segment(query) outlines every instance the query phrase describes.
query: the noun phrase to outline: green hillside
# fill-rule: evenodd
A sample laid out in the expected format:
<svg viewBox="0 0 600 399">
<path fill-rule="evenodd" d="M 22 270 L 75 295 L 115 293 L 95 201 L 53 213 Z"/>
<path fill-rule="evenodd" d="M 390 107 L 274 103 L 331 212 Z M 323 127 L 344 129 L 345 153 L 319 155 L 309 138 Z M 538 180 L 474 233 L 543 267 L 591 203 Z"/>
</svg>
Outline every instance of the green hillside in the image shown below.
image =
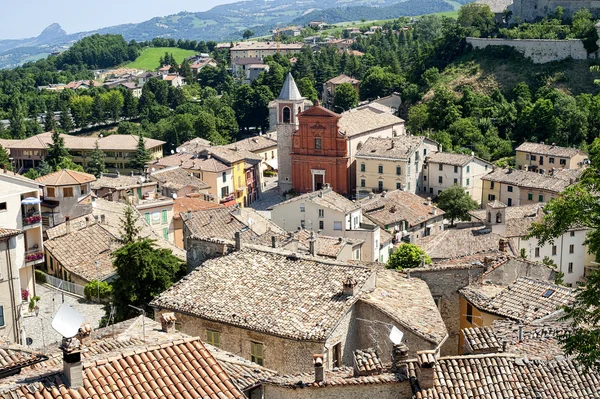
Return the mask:
<svg viewBox="0 0 600 399">
<path fill-rule="evenodd" d="M 178 63 L 182 62 L 184 58 L 194 55 L 196 52 L 192 50 L 187 50 L 175 48 L 152 47 L 154 48 L 146 48 L 136 60 L 126 65 L 125 67 L 149 70 L 156 70 L 158 67 L 160 58 L 164 56 L 165 52 L 173 54 Z"/>
</svg>

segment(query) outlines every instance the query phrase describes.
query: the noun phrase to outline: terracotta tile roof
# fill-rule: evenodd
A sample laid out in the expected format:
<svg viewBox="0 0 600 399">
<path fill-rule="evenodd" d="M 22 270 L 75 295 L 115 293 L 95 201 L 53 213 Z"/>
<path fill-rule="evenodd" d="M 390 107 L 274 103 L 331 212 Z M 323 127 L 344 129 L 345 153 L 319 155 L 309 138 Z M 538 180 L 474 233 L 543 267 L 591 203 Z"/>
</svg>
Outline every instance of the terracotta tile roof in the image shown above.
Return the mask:
<svg viewBox="0 0 600 399">
<path fill-rule="evenodd" d="M 231 167 L 213 157 L 208 158 L 206 157 L 199 157 L 193 154 L 185 153 L 180 153 L 158 159 L 149 165 L 174 166 L 178 166 L 183 169 L 217 173 L 232 169 Z"/>
<path fill-rule="evenodd" d="M 99 178 L 90 185 L 93 190 L 99 190 L 103 188 L 124 189 L 145 186 L 151 186 L 157 184 L 153 182 L 142 181 L 146 179 L 139 175 L 107 175 L 105 174 Z"/>
<path fill-rule="evenodd" d="M 356 203 L 337 193 L 330 188 L 326 188 L 321 190 L 309 193 L 303 194 L 282 202 L 269 208 L 269 209 L 273 209 L 281 205 L 296 202 L 311 202 L 328 209 L 330 209 L 344 213 L 348 213 L 352 211 L 360 208 L 360 204 Z"/>
<path fill-rule="evenodd" d="M 377 281 L 375 290 L 364 294 L 360 300 L 376 307 L 401 326 L 410 330 L 415 334 L 437 345 L 443 341 L 448 332 L 428 287 L 424 281 L 417 278 L 408 278 L 404 275 L 396 271 L 384 269 L 377 271 Z"/>
<path fill-rule="evenodd" d="M 40 353 L 34 352 L 24 347 L 16 345 L 0 345 L 0 378 L 14 373 L 18 373 L 20 369 L 31 366 L 37 363 L 44 361 L 47 357 Z"/>
<path fill-rule="evenodd" d="M 396 116 L 389 113 L 389 108 L 387 112 L 369 104 L 364 106 L 347 111 L 341 114 L 341 118 L 339 120 L 339 130 L 348 137 L 349 137 L 395 125 L 399 125 L 404 124 L 404 121 Z"/>
<path fill-rule="evenodd" d="M 314 237 L 316 240 L 316 245 L 317 255 L 336 259 L 345 246 L 349 245 L 353 246 L 362 244 L 365 240 L 357 239 L 352 239 L 345 237 L 332 237 L 314 233 Z M 310 230 L 303 229 L 289 233 L 283 232 L 278 238 L 285 242 L 285 238 L 294 239 L 298 240 L 301 248 L 308 251 L 310 239 L 313 234 Z M 270 246 L 270 241 L 265 244 Z"/>
<path fill-rule="evenodd" d="M 558 157 L 570 158 L 576 155 L 588 155 L 580 150 L 575 148 L 563 147 L 538 143 L 525 142 L 515 149 L 519 151 L 542 155 Z"/>
<path fill-rule="evenodd" d="M 258 237 L 258 234 L 251 230 L 247 224 L 239 220 L 232 214 L 232 210 L 227 207 L 220 207 L 220 208 L 200 210 L 191 213 L 191 220 L 188 219 L 187 215 L 184 216 L 184 222 L 186 227 L 190 233 L 190 237 L 198 239 L 216 239 L 232 241 L 235 239 L 235 232 L 241 232 L 242 240 L 247 242 Z"/>
<path fill-rule="evenodd" d="M 244 328 L 269 334 L 301 340 L 325 340 L 342 317 L 358 298 L 358 294 L 347 298 L 343 293 L 343 281 L 350 276 L 356 281 L 358 287 L 363 288 L 372 275 L 371 270 L 342 263 L 292 255 L 288 252 L 244 248 L 225 256 L 209 260 L 152 301 L 151 306 L 181 312 L 209 320 L 230 324 Z"/>
<path fill-rule="evenodd" d="M 202 138 L 195 138 L 191 140 L 183 143 L 176 149 L 181 153 L 185 153 L 192 154 L 208 147 L 211 147 L 211 143 L 207 140 Z"/>
<path fill-rule="evenodd" d="M 474 226 L 476 227 L 458 228 L 449 228 L 437 234 L 416 239 L 415 244 L 422 248 L 431 258 L 437 260 L 457 258 L 469 255 L 492 252 L 499 248 L 499 242 L 504 237 L 492 232 L 490 228 L 485 226 Z"/>
<path fill-rule="evenodd" d="M 230 164 L 246 160 L 262 160 L 262 157 L 240 147 L 236 148 L 235 146 L 231 147 L 212 147 L 211 148 L 202 150 L 200 153 L 201 156 L 205 156 L 209 154 L 225 163 Z"/>
<path fill-rule="evenodd" d="M 37 177 L 36 181 L 45 185 L 51 186 L 55 186 L 76 185 L 89 183 L 95 181 L 96 177 L 93 175 L 81 172 L 65 169 L 64 170 L 60 170 L 38 178 Z"/>
<path fill-rule="evenodd" d="M 576 180 L 572 177 L 564 178 L 558 174 L 555 176 L 551 176 L 548 174 L 543 175 L 539 173 L 521 170 L 511 169 L 502 169 L 498 168 L 488 174 L 482 177 L 481 180 L 498 182 L 510 185 L 526 188 L 541 189 L 557 193 L 561 192 Z M 575 170 L 575 173 L 581 173 L 582 170 Z"/>
<path fill-rule="evenodd" d="M 0 139 L 0 146 L 1 146 L 6 150 L 8 150 L 12 144 L 14 144 L 20 142 L 20 140 L 6 139 Z"/>
<path fill-rule="evenodd" d="M 276 138 L 271 137 L 270 133 L 265 134 L 267 135 L 263 135 L 247 138 L 230 144 L 224 147 L 233 149 L 237 146 L 238 149 L 246 150 L 252 152 L 259 152 L 267 150 L 273 148 L 277 148 L 277 143 Z"/>
<path fill-rule="evenodd" d="M 28 384 L 20 386 L 10 393 L 17 398 L 105 398 L 115 398 L 138 397 L 142 398 L 165 397 L 229 399 L 245 397 L 236 387 L 229 376 L 198 338 L 189 338 L 167 344 L 151 346 L 143 350 L 132 352 L 124 352 L 108 360 L 103 360 L 85 365 L 83 369 L 83 386 L 77 389 L 67 388 L 61 374 L 48 375 Z"/>
<path fill-rule="evenodd" d="M 60 135 L 65 140 L 65 146 L 71 150 L 94 150 L 97 142 L 100 149 L 106 151 L 133 151 L 137 148 L 138 136 L 132 135 L 124 135 L 114 134 L 100 138 L 92 137 L 77 136 L 62 134 Z M 47 149 L 52 142 L 52 132 L 46 132 L 28 138 L 15 143 L 11 144 L 11 148 L 20 149 L 38 149 L 40 150 Z M 145 147 L 149 149 L 163 145 L 166 142 L 149 138 L 145 138 Z"/>
<path fill-rule="evenodd" d="M 169 189 L 178 190 L 188 187 L 193 187 L 197 190 L 202 190 L 210 188 L 208 184 L 179 167 L 171 167 L 152 172 L 150 178 L 160 183 L 164 187 Z"/>
<path fill-rule="evenodd" d="M 88 281 L 99 279 L 102 281 L 116 273 L 109 255 L 119 246 L 116 242 L 116 238 L 99 224 L 92 224 L 92 225 L 44 242 L 44 247 L 66 270 Z M 99 262 L 97 273 L 95 261 Z"/>
<path fill-rule="evenodd" d="M 466 328 L 461 330 L 465 340 L 465 346 L 469 347 L 474 353 L 494 353 L 500 351 L 502 345 L 497 337 L 489 327 L 477 327 L 473 328 Z"/>
<path fill-rule="evenodd" d="M 360 83 L 360 80 L 350 77 L 344 74 L 342 74 L 328 80 L 326 83 L 332 83 L 330 84 L 338 85 L 343 83 L 347 83 L 356 84 Z"/>
<path fill-rule="evenodd" d="M 16 236 L 22 233 L 22 231 L 21 230 L 9 229 L 0 227 L 0 239 Z"/>
<path fill-rule="evenodd" d="M 277 47 L 277 43 L 274 41 L 262 42 L 251 41 L 247 42 L 236 42 L 232 48 L 231 46 L 231 51 L 240 50 L 252 50 L 256 49 L 261 50 L 269 50 L 267 49 L 275 50 Z M 278 47 L 282 50 L 295 50 L 300 51 L 304 45 L 297 43 L 280 43 Z"/>
<path fill-rule="evenodd" d="M 34 186 L 38 187 L 39 188 L 44 186 L 43 184 L 39 183 L 34 180 L 28 178 L 11 171 L 6 171 L 6 173 L 4 172 L 2 168 L 0 168 L 0 177 L 3 177 L 12 180 L 14 180 Z"/>
<path fill-rule="evenodd" d="M 439 359 L 433 368 L 434 374 L 433 389 L 418 389 L 413 398 L 418 399 L 486 399 L 490 398 L 499 399 L 533 399 L 538 398 L 587 399 L 600 397 L 600 376 L 595 372 L 585 373 L 571 360 L 564 358 L 558 358 L 552 361 L 530 360 L 512 355 L 492 355 L 463 356 L 444 358 Z"/>
<path fill-rule="evenodd" d="M 204 200 L 199 198 L 189 197 L 181 197 L 174 199 L 173 212 L 174 216 L 172 217 L 175 219 L 181 219 L 180 213 L 186 213 L 189 211 L 193 212 L 198 211 L 217 208 L 224 208 L 224 205 L 219 204 L 210 202 Z"/>
<path fill-rule="evenodd" d="M 100 149 L 106 151 L 129 151 L 136 150 L 138 145 L 139 137 L 135 135 L 127 135 L 114 134 L 100 138 L 97 140 Z M 144 142 L 146 149 L 150 149 L 164 145 L 164 141 L 154 139 L 145 137 Z"/>
<path fill-rule="evenodd" d="M 426 200 L 412 193 L 398 190 L 388 192 L 376 195 L 372 198 L 367 197 L 360 201 L 364 214 L 377 223 L 381 227 L 399 222 L 406 221 L 411 227 L 426 222 L 431 219 L 436 218 L 446 213 L 432 205 L 428 205 Z"/>
<path fill-rule="evenodd" d="M 401 137 L 387 138 L 370 137 L 364 144 L 362 148 L 357 152 L 356 157 L 372 158 L 370 157 L 379 158 L 405 160 L 409 159 L 415 151 L 418 151 L 423 142 L 427 141 L 432 144 L 438 144 L 422 136 L 399 136 Z"/>
<path fill-rule="evenodd" d="M 465 298 L 480 310 L 519 321 L 529 322 L 546 316 L 556 311 L 561 307 L 571 304 L 575 299 L 575 290 L 550 283 L 525 277 L 521 277 L 513 284 L 506 286 L 500 286 L 488 284 L 472 284 L 459 291 Z"/>
<path fill-rule="evenodd" d="M 505 216 L 506 231 L 504 235 L 507 237 L 521 237 L 527 235 L 529 229 L 534 222 L 539 222 L 543 216 L 543 208 L 546 203 L 535 203 L 526 205 L 506 207 Z M 471 217 L 483 222 L 487 222 L 487 211 L 484 209 L 470 212 Z M 497 208 L 503 204 L 496 200 L 493 207 Z"/>
<path fill-rule="evenodd" d="M 263 381 L 264 384 L 278 386 L 292 389 L 309 388 L 313 388 L 317 389 L 321 388 L 366 385 L 374 385 L 400 383 L 408 380 L 408 377 L 399 373 L 394 373 L 386 371 L 381 374 L 354 377 L 354 370 L 349 367 L 341 367 L 334 370 L 325 370 L 325 381 L 316 383 L 314 373 L 305 373 L 282 376 L 274 376 Z"/>
<path fill-rule="evenodd" d="M 426 163 L 435 163 L 448 165 L 459 166 L 463 166 L 475 159 L 480 159 L 472 155 L 459 154 L 444 152 L 437 152 L 429 155 L 426 159 Z M 490 165 L 492 164 L 482 160 L 484 162 Z"/>
<path fill-rule="evenodd" d="M 356 370 L 359 375 L 367 375 L 380 374 L 383 370 L 383 366 L 376 349 L 370 348 L 364 350 L 356 349 L 353 354 L 354 358 L 354 362 L 356 366 Z"/>
</svg>

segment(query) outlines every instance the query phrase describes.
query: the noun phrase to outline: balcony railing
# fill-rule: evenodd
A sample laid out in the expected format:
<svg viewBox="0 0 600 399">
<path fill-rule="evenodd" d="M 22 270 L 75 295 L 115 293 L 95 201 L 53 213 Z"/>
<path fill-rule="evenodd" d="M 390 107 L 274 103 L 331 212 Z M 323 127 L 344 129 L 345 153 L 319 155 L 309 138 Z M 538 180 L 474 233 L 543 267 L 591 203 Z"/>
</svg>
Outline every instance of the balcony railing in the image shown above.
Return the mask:
<svg viewBox="0 0 600 399">
<path fill-rule="evenodd" d="M 26 263 L 38 261 L 44 259 L 44 254 L 43 249 L 33 249 L 25 252 L 25 261 Z"/>
<path fill-rule="evenodd" d="M 40 213 L 39 212 L 35 212 L 35 213 L 30 214 L 22 218 L 23 224 L 24 226 L 28 226 L 37 224 L 41 223 L 42 219 L 42 217 Z"/>
</svg>

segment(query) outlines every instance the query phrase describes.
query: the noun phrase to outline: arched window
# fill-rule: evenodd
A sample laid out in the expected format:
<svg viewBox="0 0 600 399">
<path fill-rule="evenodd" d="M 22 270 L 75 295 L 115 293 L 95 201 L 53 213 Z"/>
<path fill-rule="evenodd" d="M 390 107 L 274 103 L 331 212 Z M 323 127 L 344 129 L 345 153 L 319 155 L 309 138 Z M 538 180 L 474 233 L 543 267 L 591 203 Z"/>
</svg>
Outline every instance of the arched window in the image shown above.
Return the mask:
<svg viewBox="0 0 600 399">
<path fill-rule="evenodd" d="M 300 114 L 302 111 L 300 105 L 298 108 L 297 114 Z"/>
<path fill-rule="evenodd" d="M 499 211 L 496 215 L 496 223 L 502 223 L 502 216 L 500 212 Z"/>
<path fill-rule="evenodd" d="M 283 121 L 283 123 L 290 123 L 291 121 L 291 111 L 289 107 L 284 107 L 282 111 Z"/>
</svg>

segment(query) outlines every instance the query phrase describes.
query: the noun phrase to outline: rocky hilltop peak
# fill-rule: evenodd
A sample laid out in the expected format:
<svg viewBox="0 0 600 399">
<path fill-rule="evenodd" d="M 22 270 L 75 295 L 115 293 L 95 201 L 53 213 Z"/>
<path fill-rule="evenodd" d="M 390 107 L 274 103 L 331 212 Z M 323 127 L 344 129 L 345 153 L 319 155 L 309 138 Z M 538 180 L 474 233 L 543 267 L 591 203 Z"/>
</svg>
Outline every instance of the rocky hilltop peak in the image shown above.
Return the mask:
<svg viewBox="0 0 600 399">
<path fill-rule="evenodd" d="M 67 34 L 58 23 L 53 23 L 42 31 L 42 32 L 37 38 L 38 40 L 45 41 L 52 40 L 61 37 L 66 36 Z"/>
</svg>

